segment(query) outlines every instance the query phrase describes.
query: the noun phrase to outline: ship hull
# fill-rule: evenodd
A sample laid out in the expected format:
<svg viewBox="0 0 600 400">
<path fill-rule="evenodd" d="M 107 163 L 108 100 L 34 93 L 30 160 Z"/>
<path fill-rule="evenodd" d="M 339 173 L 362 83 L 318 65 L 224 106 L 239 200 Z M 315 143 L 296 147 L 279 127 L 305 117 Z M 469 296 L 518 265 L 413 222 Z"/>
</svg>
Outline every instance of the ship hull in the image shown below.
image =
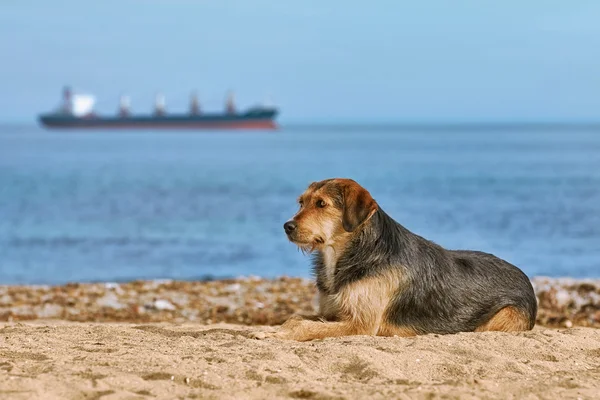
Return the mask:
<svg viewBox="0 0 600 400">
<path fill-rule="evenodd" d="M 106 130 L 127 129 L 144 129 L 148 130 L 161 129 L 215 130 L 246 129 L 272 130 L 278 128 L 274 119 L 276 115 L 276 111 L 266 111 L 261 113 L 234 115 L 202 115 L 198 116 L 188 115 L 148 116 L 113 117 L 100 117 L 94 116 L 78 117 L 56 114 L 46 114 L 39 117 L 40 124 L 47 128 L 54 129 L 101 129 Z"/>
</svg>

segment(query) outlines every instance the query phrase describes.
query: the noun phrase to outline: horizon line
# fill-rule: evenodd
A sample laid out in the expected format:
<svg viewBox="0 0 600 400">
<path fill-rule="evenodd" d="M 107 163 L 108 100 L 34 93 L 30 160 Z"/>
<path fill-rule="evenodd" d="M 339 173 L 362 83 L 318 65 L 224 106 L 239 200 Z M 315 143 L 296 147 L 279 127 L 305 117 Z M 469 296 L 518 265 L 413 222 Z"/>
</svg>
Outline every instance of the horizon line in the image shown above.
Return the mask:
<svg viewBox="0 0 600 400">
<path fill-rule="evenodd" d="M 512 130 L 517 129 L 600 129 L 600 119 L 565 119 L 561 120 L 543 119 L 459 119 L 433 120 L 429 119 L 395 120 L 386 118 L 355 120 L 341 118 L 337 120 L 307 119 L 292 119 L 277 123 L 280 130 L 292 129 L 321 128 L 326 128 L 338 130 L 351 130 L 368 128 L 383 129 L 400 129 L 404 130 L 415 129 L 438 130 L 479 129 L 487 130 L 492 129 Z M 38 127 L 43 130 L 36 120 L 26 121 L 0 121 L 0 128 L 31 128 Z"/>
</svg>

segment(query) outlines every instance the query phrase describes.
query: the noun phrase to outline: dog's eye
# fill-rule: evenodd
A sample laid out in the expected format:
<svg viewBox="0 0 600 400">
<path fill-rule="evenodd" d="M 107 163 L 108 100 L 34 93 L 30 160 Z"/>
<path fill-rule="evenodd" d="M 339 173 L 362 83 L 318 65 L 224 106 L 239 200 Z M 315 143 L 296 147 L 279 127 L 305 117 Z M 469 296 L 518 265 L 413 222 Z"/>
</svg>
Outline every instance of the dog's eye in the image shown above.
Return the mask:
<svg viewBox="0 0 600 400">
<path fill-rule="evenodd" d="M 304 202 L 302 201 L 304 200 L 299 200 L 298 203 L 300 206 L 301 207 L 302 207 Z"/>
<path fill-rule="evenodd" d="M 323 200 L 318 200 L 316 204 L 317 204 L 317 207 L 322 208 L 324 208 L 326 206 L 326 202 Z"/>
</svg>

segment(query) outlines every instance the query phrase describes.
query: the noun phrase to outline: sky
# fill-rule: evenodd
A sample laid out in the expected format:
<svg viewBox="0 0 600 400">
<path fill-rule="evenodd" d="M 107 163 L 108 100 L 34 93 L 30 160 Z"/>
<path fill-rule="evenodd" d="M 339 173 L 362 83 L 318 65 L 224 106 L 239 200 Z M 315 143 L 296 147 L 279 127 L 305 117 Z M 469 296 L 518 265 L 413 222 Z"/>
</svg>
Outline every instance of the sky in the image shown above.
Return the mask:
<svg viewBox="0 0 600 400">
<path fill-rule="evenodd" d="M 57 107 L 64 84 L 96 96 L 98 113 L 115 113 L 121 93 L 130 94 L 133 112 L 150 112 L 157 92 L 165 94 L 169 111 L 185 111 L 191 90 L 197 90 L 204 109 L 221 111 L 227 90 L 234 90 L 240 108 L 258 104 L 268 98 L 282 110 L 280 120 L 296 122 L 519 120 L 597 120 L 600 113 L 600 6 L 599 0 L 558 1 L 552 0 L 505 0 L 496 2 L 476 0 L 363 1 L 199 0 L 1 0 L 0 5 L 0 122 L 34 122 L 37 114 Z"/>
</svg>

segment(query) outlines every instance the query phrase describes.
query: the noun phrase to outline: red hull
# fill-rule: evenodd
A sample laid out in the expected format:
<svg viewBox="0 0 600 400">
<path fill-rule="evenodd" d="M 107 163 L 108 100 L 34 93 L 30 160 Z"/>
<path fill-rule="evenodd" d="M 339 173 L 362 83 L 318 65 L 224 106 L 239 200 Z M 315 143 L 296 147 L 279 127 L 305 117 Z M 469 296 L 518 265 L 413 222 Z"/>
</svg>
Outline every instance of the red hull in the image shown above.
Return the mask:
<svg viewBox="0 0 600 400">
<path fill-rule="evenodd" d="M 171 129 L 169 130 L 186 129 L 221 130 L 222 129 L 229 130 L 233 129 L 238 130 L 273 130 L 278 129 L 278 125 L 272 121 L 233 121 L 211 122 L 190 122 L 162 123 L 158 124 L 154 123 L 130 123 L 126 122 L 120 123 L 112 123 L 109 125 L 88 123 L 84 124 L 59 124 L 48 126 L 48 128 L 59 129 L 98 129 L 103 130 L 126 129 L 145 129 L 149 130 L 160 129 Z"/>
</svg>

